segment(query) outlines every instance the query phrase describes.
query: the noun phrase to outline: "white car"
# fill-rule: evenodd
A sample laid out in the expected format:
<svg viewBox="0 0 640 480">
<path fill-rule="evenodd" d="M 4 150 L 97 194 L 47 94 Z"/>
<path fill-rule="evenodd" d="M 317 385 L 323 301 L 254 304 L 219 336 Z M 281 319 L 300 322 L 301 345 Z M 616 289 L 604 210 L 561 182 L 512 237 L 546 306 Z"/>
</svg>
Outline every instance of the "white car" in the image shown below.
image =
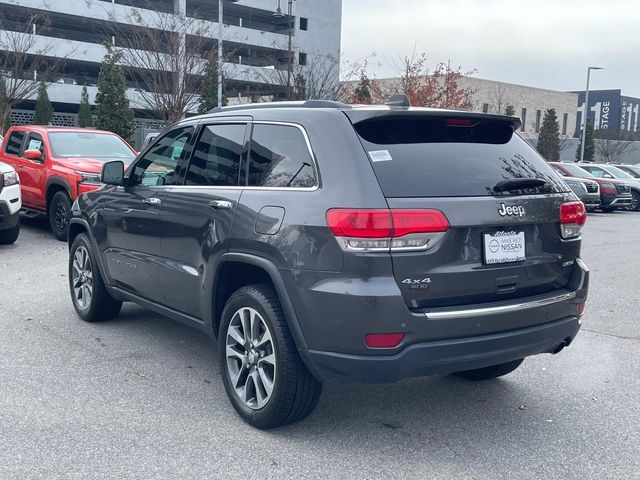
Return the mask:
<svg viewBox="0 0 640 480">
<path fill-rule="evenodd" d="M 21 193 L 18 175 L 14 169 L 10 165 L 0 162 L 0 244 L 12 244 L 17 240 L 20 230 L 20 216 L 19 212 L 22 206 L 21 199 Z"/>
</svg>

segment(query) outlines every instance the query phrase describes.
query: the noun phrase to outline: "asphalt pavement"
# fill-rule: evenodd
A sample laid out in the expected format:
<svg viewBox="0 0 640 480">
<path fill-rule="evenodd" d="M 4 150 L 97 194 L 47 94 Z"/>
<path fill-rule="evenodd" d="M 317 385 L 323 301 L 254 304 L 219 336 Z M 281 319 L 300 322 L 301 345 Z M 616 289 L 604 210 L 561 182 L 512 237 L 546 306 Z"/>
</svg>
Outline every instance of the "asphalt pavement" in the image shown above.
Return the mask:
<svg viewBox="0 0 640 480">
<path fill-rule="evenodd" d="M 575 342 L 560 354 L 531 357 L 513 374 L 495 381 L 474 384 L 451 376 L 424 377 L 390 385 L 326 385 L 316 412 L 305 422 L 268 432 L 253 429 L 238 418 L 226 398 L 212 344 L 204 334 L 128 303 L 117 320 L 91 325 L 77 319 L 68 294 L 66 244 L 56 241 L 40 219 L 24 220 L 21 236 L 14 246 L 0 247 L 0 479 L 112 478 L 335 479 L 419 478 L 424 479 L 640 479 L 640 306 L 639 277 L 640 213 L 590 214 L 584 234 L 582 257 L 592 270 L 591 290 L 583 327 Z"/>
</svg>

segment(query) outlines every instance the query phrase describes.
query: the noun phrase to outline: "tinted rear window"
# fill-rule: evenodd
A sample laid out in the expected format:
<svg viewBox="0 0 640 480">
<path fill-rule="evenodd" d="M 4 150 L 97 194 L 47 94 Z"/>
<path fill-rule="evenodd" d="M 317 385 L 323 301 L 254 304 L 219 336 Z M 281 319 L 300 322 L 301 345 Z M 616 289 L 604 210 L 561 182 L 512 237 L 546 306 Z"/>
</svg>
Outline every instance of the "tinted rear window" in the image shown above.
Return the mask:
<svg viewBox="0 0 640 480">
<path fill-rule="evenodd" d="M 449 125 L 447 118 L 433 117 L 385 117 L 367 120 L 356 124 L 355 128 L 367 152 L 384 193 L 388 197 L 439 197 L 484 196 L 496 194 L 492 189 L 498 182 L 516 179 L 539 179 L 547 182 L 544 186 L 524 191 L 503 192 L 502 194 L 518 194 L 555 193 L 567 190 L 556 174 L 528 143 L 513 133 L 511 126 L 503 122 L 487 120 L 471 122 L 471 126 L 464 125 L 464 120 L 455 125 Z"/>
<path fill-rule="evenodd" d="M 21 154 L 21 147 L 25 136 L 24 132 L 14 131 L 9 137 L 6 144 L 5 151 L 7 154 L 17 156 Z"/>
</svg>

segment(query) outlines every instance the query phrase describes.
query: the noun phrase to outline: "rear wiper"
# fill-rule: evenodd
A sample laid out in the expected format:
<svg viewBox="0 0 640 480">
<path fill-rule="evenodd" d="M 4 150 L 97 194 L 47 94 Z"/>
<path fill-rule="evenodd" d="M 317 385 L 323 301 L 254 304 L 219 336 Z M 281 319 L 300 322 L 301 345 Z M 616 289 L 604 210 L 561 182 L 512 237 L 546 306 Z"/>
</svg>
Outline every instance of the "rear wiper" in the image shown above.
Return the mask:
<svg viewBox="0 0 640 480">
<path fill-rule="evenodd" d="M 493 187 L 493 191 L 498 192 L 510 191 L 517 190 L 534 188 L 538 188 L 543 186 L 547 184 L 546 180 L 531 178 L 515 178 L 517 179 L 505 180 L 499 182 Z"/>
</svg>

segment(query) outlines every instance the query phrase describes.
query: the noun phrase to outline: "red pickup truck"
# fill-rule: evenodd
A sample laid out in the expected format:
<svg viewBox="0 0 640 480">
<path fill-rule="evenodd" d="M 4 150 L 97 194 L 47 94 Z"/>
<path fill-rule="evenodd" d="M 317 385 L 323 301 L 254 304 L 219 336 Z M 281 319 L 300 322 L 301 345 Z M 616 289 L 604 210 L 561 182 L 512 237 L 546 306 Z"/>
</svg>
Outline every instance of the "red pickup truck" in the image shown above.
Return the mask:
<svg viewBox="0 0 640 480">
<path fill-rule="evenodd" d="M 117 135 L 111 132 L 89 129 L 29 125 L 11 127 L 7 132 L 0 148 L 0 161 L 13 166 L 20 177 L 23 209 L 47 214 L 50 226 L 55 236 L 61 240 L 67 240 L 68 222 L 72 202 L 83 193 L 100 188 L 100 174 L 103 162 L 114 160 L 122 160 L 126 165 L 132 162 L 137 153 L 130 145 Z"/>
</svg>

